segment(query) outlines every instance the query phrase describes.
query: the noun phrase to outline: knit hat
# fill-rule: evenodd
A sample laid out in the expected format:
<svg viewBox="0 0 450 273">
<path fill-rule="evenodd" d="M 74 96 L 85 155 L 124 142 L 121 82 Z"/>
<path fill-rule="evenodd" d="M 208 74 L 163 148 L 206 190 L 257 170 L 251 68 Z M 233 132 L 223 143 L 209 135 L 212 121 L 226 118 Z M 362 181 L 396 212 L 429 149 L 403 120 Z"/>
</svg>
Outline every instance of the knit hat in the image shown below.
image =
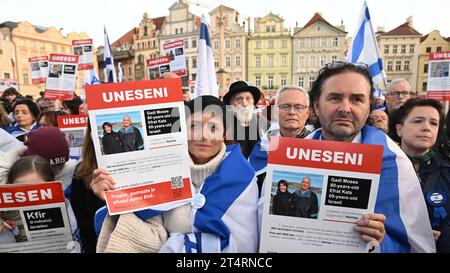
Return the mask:
<svg viewBox="0 0 450 273">
<path fill-rule="evenodd" d="M 59 128 L 55 127 L 41 127 L 36 130 L 29 133 L 28 138 L 24 143 L 28 148 L 26 154 L 27 155 L 38 155 L 43 157 L 49 160 L 50 165 L 56 170 L 60 169 L 69 159 L 69 149 L 67 141 L 63 132 Z"/>
</svg>

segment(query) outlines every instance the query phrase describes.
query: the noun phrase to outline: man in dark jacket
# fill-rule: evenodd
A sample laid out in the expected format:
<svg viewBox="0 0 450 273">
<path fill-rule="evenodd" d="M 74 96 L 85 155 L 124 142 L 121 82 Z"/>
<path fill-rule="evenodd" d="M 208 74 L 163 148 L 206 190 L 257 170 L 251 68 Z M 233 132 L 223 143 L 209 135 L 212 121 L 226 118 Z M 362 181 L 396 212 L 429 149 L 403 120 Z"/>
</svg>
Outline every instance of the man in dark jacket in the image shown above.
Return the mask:
<svg viewBox="0 0 450 273">
<path fill-rule="evenodd" d="M 121 138 L 122 146 L 125 152 L 141 150 L 143 150 L 144 147 L 143 140 L 142 136 L 138 128 L 132 126 L 131 122 L 131 118 L 127 115 L 123 117 L 123 128 L 120 129 L 119 133 L 121 134 Z"/>
<path fill-rule="evenodd" d="M 317 196 L 311 189 L 311 177 L 305 176 L 302 180 L 301 185 L 301 189 L 294 192 L 295 199 L 294 200 L 294 209 L 296 217 L 309 218 L 316 219 L 318 215 L 318 200 Z"/>
</svg>

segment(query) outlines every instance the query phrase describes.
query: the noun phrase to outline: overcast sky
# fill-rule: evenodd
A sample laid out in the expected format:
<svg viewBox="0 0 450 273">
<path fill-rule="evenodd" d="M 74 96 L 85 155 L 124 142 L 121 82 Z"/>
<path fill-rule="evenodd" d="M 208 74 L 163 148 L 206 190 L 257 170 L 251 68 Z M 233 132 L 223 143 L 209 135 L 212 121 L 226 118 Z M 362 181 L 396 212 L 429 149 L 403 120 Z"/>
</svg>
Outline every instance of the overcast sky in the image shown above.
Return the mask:
<svg viewBox="0 0 450 273">
<path fill-rule="evenodd" d="M 66 35 L 71 32 L 85 32 L 94 39 L 95 47 L 103 45 L 103 25 L 106 25 L 109 38 L 111 43 L 136 26 L 138 26 L 144 12 L 148 12 L 150 17 L 156 17 L 168 15 L 168 8 L 177 0 L 73 0 L 69 1 L 65 0 L 0 0 L 0 21 L 21 21 L 26 20 L 35 25 L 46 27 L 53 26 L 58 29 L 63 27 L 63 34 Z M 297 21 L 299 26 L 303 26 L 313 16 L 314 12 L 321 12 L 325 19 L 334 25 L 339 25 L 342 19 L 349 36 L 354 36 L 355 28 L 364 0 L 203 0 L 205 8 L 213 8 L 221 4 L 237 9 L 242 16 L 263 17 L 270 11 L 281 16 L 285 19 L 285 27 L 294 28 Z M 436 28 L 446 37 L 450 37 L 450 0 L 367 0 L 374 28 L 384 26 L 386 31 L 390 30 L 405 22 L 408 16 L 413 16 L 414 28 L 422 34 L 427 34 Z"/>
</svg>

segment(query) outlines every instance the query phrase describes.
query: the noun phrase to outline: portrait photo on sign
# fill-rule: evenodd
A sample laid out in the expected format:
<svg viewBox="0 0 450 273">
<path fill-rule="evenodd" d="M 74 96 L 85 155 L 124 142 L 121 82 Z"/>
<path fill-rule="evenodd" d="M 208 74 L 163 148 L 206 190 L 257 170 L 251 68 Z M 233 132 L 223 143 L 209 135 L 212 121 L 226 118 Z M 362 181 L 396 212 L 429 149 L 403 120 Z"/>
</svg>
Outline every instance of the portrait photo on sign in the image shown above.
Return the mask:
<svg viewBox="0 0 450 273">
<path fill-rule="evenodd" d="M 81 46 L 76 46 L 78 47 L 74 47 L 73 50 L 74 55 L 79 55 L 77 56 L 83 55 L 83 47 Z"/>
<path fill-rule="evenodd" d="M 148 70 L 149 74 L 149 78 L 150 80 L 159 79 L 160 77 L 160 72 L 159 67 L 152 67 L 154 68 L 149 68 Z"/>
<path fill-rule="evenodd" d="M 61 76 L 62 72 L 63 65 L 61 64 L 52 64 L 50 68 L 50 70 L 48 76 L 49 77 L 55 78 L 59 78 Z"/>
<path fill-rule="evenodd" d="M 35 63 L 31 63 L 31 69 L 32 71 L 36 71 L 40 70 L 39 62 L 33 62 Z"/>
<path fill-rule="evenodd" d="M 183 55 L 184 51 L 183 53 L 183 48 L 176 48 L 175 51 L 175 56 L 178 56 Z"/>
<path fill-rule="evenodd" d="M 19 243 L 28 241 L 26 235 L 23 222 L 19 210 L 10 210 L 8 211 L 0 211 L 0 244 L 4 244 Z"/>
<path fill-rule="evenodd" d="M 144 150 L 143 131 L 143 127 L 141 115 L 140 111 L 134 111 L 132 112 L 124 112 L 111 114 L 97 115 L 96 118 L 97 127 L 102 155 L 122 153 Z"/>
<path fill-rule="evenodd" d="M 39 62 L 40 66 L 40 67 L 44 67 L 47 68 L 48 66 L 48 62 L 46 61 L 42 62 Z"/>
<path fill-rule="evenodd" d="M 66 131 L 64 133 L 69 146 L 69 148 L 73 148 L 82 147 L 83 143 L 84 135 L 84 130 L 82 129 L 78 130 L 74 130 Z"/>
<path fill-rule="evenodd" d="M 449 77 L 449 70 L 450 62 L 446 61 L 441 61 L 443 62 L 437 62 L 431 63 L 431 77 L 439 78 L 448 77 Z"/>
<path fill-rule="evenodd" d="M 92 46 L 88 45 L 90 46 L 84 46 L 84 52 L 92 52 Z"/>
<path fill-rule="evenodd" d="M 271 196 L 269 214 L 274 215 L 297 217 L 312 219 L 317 219 L 319 214 L 320 202 L 322 196 L 323 180 L 324 179 L 323 175 L 274 170 L 272 179 Z"/>
</svg>

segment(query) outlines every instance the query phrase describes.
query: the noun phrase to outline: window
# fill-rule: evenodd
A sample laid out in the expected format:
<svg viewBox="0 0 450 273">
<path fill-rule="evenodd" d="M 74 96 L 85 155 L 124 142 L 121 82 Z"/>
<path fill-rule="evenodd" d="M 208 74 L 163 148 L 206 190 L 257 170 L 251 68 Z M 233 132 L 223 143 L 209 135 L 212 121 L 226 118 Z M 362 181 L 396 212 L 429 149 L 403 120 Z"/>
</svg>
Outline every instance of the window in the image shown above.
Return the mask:
<svg viewBox="0 0 450 273">
<path fill-rule="evenodd" d="M 298 84 L 300 87 L 304 87 L 304 77 L 299 77 Z"/>
<path fill-rule="evenodd" d="M 338 39 L 336 36 L 333 40 L 333 46 L 336 47 L 337 47 L 339 43 L 338 44 Z"/>
<path fill-rule="evenodd" d="M 273 67 L 274 65 L 274 55 L 268 55 L 268 67 Z"/>
<path fill-rule="evenodd" d="M 426 49 L 426 53 L 430 53 L 431 51 L 431 47 L 427 47 Z"/>
<path fill-rule="evenodd" d="M 273 75 L 268 75 L 268 87 L 269 89 L 273 89 Z"/>
<path fill-rule="evenodd" d="M 406 45 L 402 45 L 401 48 L 401 53 L 404 53 L 402 54 L 406 53 Z"/>
<path fill-rule="evenodd" d="M 195 39 L 193 40 L 192 41 L 192 48 L 196 48 L 197 46 L 197 40 Z"/>
<path fill-rule="evenodd" d="M 393 47 L 393 53 L 396 54 L 398 53 L 398 49 L 397 51 L 398 47 L 399 46 L 395 45 Z"/>
<path fill-rule="evenodd" d="M 396 71 L 401 71 L 401 61 L 396 61 Z"/>
<path fill-rule="evenodd" d="M 27 85 L 29 84 L 29 78 L 27 73 L 24 73 L 23 76 L 24 84 Z"/>
<path fill-rule="evenodd" d="M 193 57 L 192 60 L 192 68 L 197 68 L 197 61 L 196 57 Z"/>
<path fill-rule="evenodd" d="M 236 67 L 240 67 L 241 65 L 241 56 L 236 56 L 235 63 Z"/>
<path fill-rule="evenodd" d="M 180 28 L 180 34 L 183 34 L 183 28 Z"/>
<path fill-rule="evenodd" d="M 194 72 L 192 75 L 192 80 L 196 80 L 196 74 Z"/>
<path fill-rule="evenodd" d="M 268 43 L 268 48 L 274 48 L 274 40 L 269 40 Z"/>
<path fill-rule="evenodd" d="M 275 25 L 272 25 L 271 27 L 271 31 L 274 32 L 276 31 L 276 29 Z"/>
<path fill-rule="evenodd" d="M 179 31 L 177 27 L 175 30 L 175 34 L 178 34 L 178 30 Z"/>
<path fill-rule="evenodd" d="M 405 61 L 404 64 L 404 71 L 409 71 L 410 69 L 410 61 Z"/>
<path fill-rule="evenodd" d="M 321 67 L 325 66 L 326 62 L 326 56 L 321 56 L 320 62 L 320 66 L 323 66 Z"/>
<path fill-rule="evenodd" d="M 308 48 L 310 47 L 310 39 L 306 38 L 305 41 L 305 47 Z"/>
<path fill-rule="evenodd" d="M 184 45 L 187 50 L 189 48 L 189 44 L 188 40 L 184 40 Z"/>
<path fill-rule="evenodd" d="M 266 26 L 266 32 L 270 32 L 270 26 Z"/>
<path fill-rule="evenodd" d="M 320 44 L 321 42 L 321 47 L 326 47 L 327 41 L 326 43 L 326 38 L 321 38 L 320 42 L 321 40 Z"/>
<path fill-rule="evenodd" d="M 389 45 L 385 45 L 384 48 L 384 52 L 385 54 L 389 54 Z"/>
<path fill-rule="evenodd" d="M 287 62 L 287 55 L 281 55 L 281 65 L 282 67 L 286 67 L 288 65 Z"/>
<path fill-rule="evenodd" d="M 214 63 L 215 67 L 218 68 L 219 66 L 219 62 L 217 58 L 215 58 Z"/>
<path fill-rule="evenodd" d="M 311 38 L 311 47 L 316 47 L 316 38 Z"/>
<path fill-rule="evenodd" d="M 226 67 L 231 67 L 231 57 L 226 57 Z"/>
<path fill-rule="evenodd" d="M 427 91 L 427 82 L 423 82 L 422 86 L 422 90 L 425 91 Z"/>
<path fill-rule="evenodd" d="M 131 77 L 132 77 L 132 70 L 131 66 L 129 67 L 128 68 L 128 76 Z"/>
<path fill-rule="evenodd" d="M 315 59 L 315 56 L 310 56 L 309 61 L 309 66 L 315 66 L 315 61 L 316 63 Z"/>
<path fill-rule="evenodd" d="M 387 71 L 392 71 L 393 69 L 392 70 L 393 66 L 393 62 L 392 61 L 388 61 L 387 66 Z"/>
<path fill-rule="evenodd" d="M 309 77 L 309 87 L 313 87 L 312 86 L 315 80 L 315 77 Z"/>
<path fill-rule="evenodd" d="M 45 43 L 41 43 L 41 50 L 45 50 L 46 48 L 46 44 Z"/>
<path fill-rule="evenodd" d="M 53 51 L 53 53 L 56 53 L 57 51 L 57 46 L 56 45 L 52 45 Z"/>
<path fill-rule="evenodd" d="M 151 43 L 152 42 L 148 41 L 148 48 L 151 48 Z"/>
<path fill-rule="evenodd" d="M 288 47 L 287 40 L 282 40 L 282 48 L 287 48 Z"/>
<path fill-rule="evenodd" d="M 261 76 L 257 75 L 256 77 L 255 75 L 255 82 L 256 86 L 261 86 Z"/>
<path fill-rule="evenodd" d="M 214 42 L 214 49 L 218 50 L 219 48 L 219 42 L 220 41 L 216 40 Z"/>
<path fill-rule="evenodd" d="M 304 40 L 303 38 L 299 40 L 299 47 L 304 48 L 305 46 L 305 38 Z"/>
<path fill-rule="evenodd" d="M 238 38 L 235 42 L 235 46 L 236 48 L 240 48 L 241 46 L 241 40 L 239 39 Z"/>
<path fill-rule="evenodd" d="M 231 44 L 230 40 L 226 40 L 225 42 L 225 46 L 228 50 L 231 46 Z"/>
<path fill-rule="evenodd" d="M 304 67 L 305 65 L 305 56 L 299 56 L 298 65 L 298 67 Z"/>
<path fill-rule="evenodd" d="M 148 27 L 146 26 L 144 26 L 144 36 L 147 36 L 148 34 Z"/>
<path fill-rule="evenodd" d="M 280 81 L 281 85 L 281 86 L 285 86 L 287 83 L 286 76 L 287 78 L 286 74 L 282 74 L 281 77 L 281 83 Z"/>
<path fill-rule="evenodd" d="M 261 67 L 261 56 L 255 56 L 255 66 L 257 67 Z"/>
<path fill-rule="evenodd" d="M 256 41 L 255 44 L 256 49 L 261 49 L 261 41 Z"/>
<path fill-rule="evenodd" d="M 184 59 L 186 60 L 186 67 L 189 68 L 189 58 Z"/>
<path fill-rule="evenodd" d="M 428 73 L 428 69 L 429 65 L 427 64 L 425 64 L 424 67 L 424 73 Z"/>
<path fill-rule="evenodd" d="M 414 53 L 415 49 L 415 46 L 414 45 L 410 45 L 410 53 Z"/>
<path fill-rule="evenodd" d="M 3 49 L 0 49 L 0 55 L 3 55 Z"/>
<path fill-rule="evenodd" d="M 10 73 L 5 72 L 4 74 L 4 78 L 6 79 L 10 79 L 11 78 Z"/>
<path fill-rule="evenodd" d="M 332 60 L 330 61 L 335 62 L 337 61 L 337 57 L 338 56 L 334 55 L 332 56 Z"/>
<path fill-rule="evenodd" d="M 442 51 L 442 47 L 439 46 L 439 48 L 438 46 L 436 52 L 441 52 Z"/>
</svg>

